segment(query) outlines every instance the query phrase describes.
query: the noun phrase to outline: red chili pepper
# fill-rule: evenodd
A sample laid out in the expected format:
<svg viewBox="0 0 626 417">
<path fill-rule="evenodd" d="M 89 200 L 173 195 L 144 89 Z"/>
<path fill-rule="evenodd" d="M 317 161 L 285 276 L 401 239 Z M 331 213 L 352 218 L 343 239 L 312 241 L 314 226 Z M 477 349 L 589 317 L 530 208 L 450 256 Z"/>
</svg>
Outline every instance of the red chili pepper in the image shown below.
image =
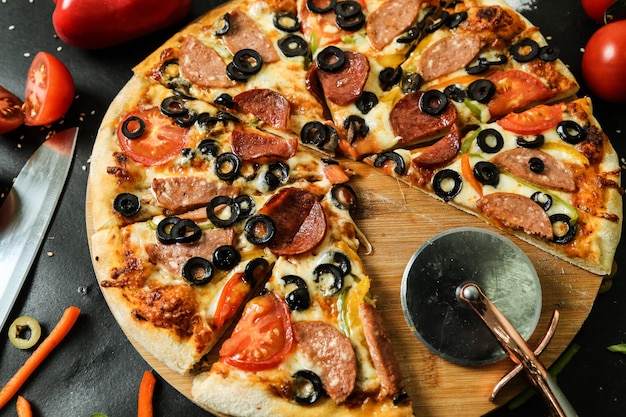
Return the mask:
<svg viewBox="0 0 626 417">
<path fill-rule="evenodd" d="M 67 43 L 80 48 L 89 49 L 103 48 L 120 44 L 174 24 L 181 20 L 189 13 L 191 6 L 191 0 L 170 0 L 166 1 L 154 0 L 54 0 L 56 4 L 52 19 L 54 27 L 59 37 Z"/>
</svg>

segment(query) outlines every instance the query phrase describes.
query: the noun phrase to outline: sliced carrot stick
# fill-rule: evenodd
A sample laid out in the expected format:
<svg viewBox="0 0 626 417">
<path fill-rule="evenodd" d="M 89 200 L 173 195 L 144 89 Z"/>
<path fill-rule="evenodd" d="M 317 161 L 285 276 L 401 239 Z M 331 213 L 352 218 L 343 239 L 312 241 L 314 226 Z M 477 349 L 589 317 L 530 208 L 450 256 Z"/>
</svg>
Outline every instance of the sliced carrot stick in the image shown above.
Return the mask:
<svg viewBox="0 0 626 417">
<path fill-rule="evenodd" d="M 44 341 L 35 349 L 31 355 L 17 372 L 12 377 L 0 391 L 0 410 L 4 407 L 42 362 L 70 331 L 77 319 L 80 313 L 80 309 L 76 307 L 72 306 L 66 309 L 63 315 L 57 324 Z"/>
<path fill-rule="evenodd" d="M 145 371 L 142 378 L 139 389 L 138 400 L 138 417 L 153 417 L 153 406 L 152 402 L 156 379 L 153 374 L 149 371 Z"/>
<path fill-rule="evenodd" d="M 482 189 L 482 185 L 477 181 L 472 172 L 472 167 L 471 169 L 469 158 L 467 154 L 463 154 L 461 160 L 461 168 L 463 177 L 467 180 L 480 196 L 484 195 L 483 194 Z"/>
<path fill-rule="evenodd" d="M 17 397 L 16 405 L 17 417 L 32 417 L 32 411 L 31 406 L 28 400 L 27 400 L 22 396 L 21 395 Z"/>
</svg>

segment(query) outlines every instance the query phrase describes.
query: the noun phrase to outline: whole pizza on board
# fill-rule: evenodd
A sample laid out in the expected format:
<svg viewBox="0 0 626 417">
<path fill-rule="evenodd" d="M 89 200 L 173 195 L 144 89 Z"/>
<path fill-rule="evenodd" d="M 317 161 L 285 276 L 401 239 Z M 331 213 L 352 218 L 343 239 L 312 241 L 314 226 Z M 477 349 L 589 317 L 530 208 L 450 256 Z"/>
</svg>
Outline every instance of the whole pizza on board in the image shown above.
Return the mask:
<svg viewBox="0 0 626 417">
<path fill-rule="evenodd" d="M 359 202 L 349 180 L 353 173 L 341 162 L 347 158 L 359 161 L 519 237 L 549 253 L 601 276 L 610 272 L 621 231 L 622 203 L 619 166 L 615 151 L 593 115 L 590 99 L 576 97 L 578 83 L 536 27 L 502 1 L 326 0 L 234 0 L 214 9 L 179 32 L 135 68 L 133 76 L 109 107 L 95 141 L 89 180 L 88 211 L 93 266 L 110 308 L 123 329 L 157 359 L 176 372 L 194 375 L 192 399 L 209 410 L 236 416 L 318 415 L 413 415 L 394 351 L 370 289 L 370 279 L 357 251 L 368 243 L 350 214 Z M 210 363 L 205 358 L 219 349 L 219 360 Z"/>
</svg>

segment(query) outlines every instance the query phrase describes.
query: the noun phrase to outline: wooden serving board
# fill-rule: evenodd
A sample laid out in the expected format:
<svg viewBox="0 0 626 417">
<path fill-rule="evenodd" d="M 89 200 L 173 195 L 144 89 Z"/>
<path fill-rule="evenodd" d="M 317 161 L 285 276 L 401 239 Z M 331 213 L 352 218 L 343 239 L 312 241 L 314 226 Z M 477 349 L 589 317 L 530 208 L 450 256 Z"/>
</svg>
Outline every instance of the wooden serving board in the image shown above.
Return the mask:
<svg viewBox="0 0 626 417">
<path fill-rule="evenodd" d="M 356 223 L 374 248 L 371 253 L 359 252 L 371 279 L 371 290 L 384 317 L 389 335 L 402 368 L 407 391 L 413 401 L 415 415 L 422 417 L 442 417 L 450 415 L 452 410 L 462 410 L 467 417 L 480 416 L 505 403 L 529 385 L 521 374 L 502 390 L 493 404 L 488 398 L 494 386 L 514 366 L 507 358 L 495 364 L 477 367 L 464 367 L 447 362 L 428 351 L 415 337 L 405 321 L 401 307 L 400 288 L 404 270 L 413 253 L 428 239 L 439 233 L 453 228 L 470 226 L 488 229 L 507 236 L 527 254 L 536 269 L 542 285 L 543 300 L 541 316 L 536 330 L 528 343 L 533 349 L 546 331 L 555 308 L 560 310 L 559 324 L 551 343 L 540 357 L 544 366 L 550 366 L 567 347 L 579 330 L 589 313 L 599 290 L 602 278 L 574 266 L 487 225 L 483 221 L 424 194 L 364 164 L 350 161 L 345 164 L 356 173 L 350 183 L 359 197 L 359 207 L 354 216 Z M 192 377 L 181 375 L 165 367 L 127 335 L 129 339 L 150 365 L 167 381 L 184 395 L 191 399 Z M 90 211 L 87 207 L 88 232 L 91 237 Z M 217 360 L 216 351 L 210 359 Z"/>
</svg>

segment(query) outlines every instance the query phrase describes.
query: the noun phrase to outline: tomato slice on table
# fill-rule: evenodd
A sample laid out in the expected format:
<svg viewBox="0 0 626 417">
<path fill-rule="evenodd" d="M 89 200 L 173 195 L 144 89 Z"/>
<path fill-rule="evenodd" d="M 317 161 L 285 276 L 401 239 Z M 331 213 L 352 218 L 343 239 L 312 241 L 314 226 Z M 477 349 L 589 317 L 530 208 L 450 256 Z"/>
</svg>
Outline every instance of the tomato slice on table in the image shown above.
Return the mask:
<svg viewBox="0 0 626 417">
<path fill-rule="evenodd" d="M 1 86 L 0 87 L 0 135 L 14 130 L 18 127 L 23 124 L 24 120 L 22 109 L 22 102 L 19 98 L 9 91 Z"/>
<path fill-rule="evenodd" d="M 118 143 L 127 155 L 136 162 L 148 166 L 164 163 L 176 155 L 183 149 L 188 129 L 176 125 L 170 117 L 163 115 L 159 109 L 155 107 L 149 109 L 133 111 L 122 118 L 117 130 Z"/>
<path fill-rule="evenodd" d="M 47 52 L 39 52 L 34 58 L 28 70 L 26 83 L 24 109 L 24 120 L 26 125 L 33 126 L 39 126 L 49 124 L 61 118 L 69 110 L 74 98 L 74 82 L 71 74 L 65 65 L 57 58 Z"/>
<path fill-rule="evenodd" d="M 513 111 L 524 108 L 533 103 L 542 100 L 550 98 L 552 94 L 548 87 L 537 78 L 524 72 L 517 70 L 509 70 L 496 73 L 488 78 L 496 87 L 496 92 L 492 99 L 487 104 L 492 118 L 504 115 Z"/>
<path fill-rule="evenodd" d="M 220 353 L 221 360 L 228 365 L 247 371 L 259 371 L 273 368 L 280 364 L 291 351 L 294 343 L 294 334 L 287 305 L 284 301 L 272 292 L 268 292 L 251 300 L 247 305 L 241 318 L 229 339 L 225 341 L 221 348 Z"/>
<path fill-rule="evenodd" d="M 524 135 L 531 135 L 540 133 L 557 125 L 562 119 L 562 113 L 559 106 L 540 105 L 519 113 L 512 113 L 497 121 L 500 126 L 509 131 Z"/>
</svg>

